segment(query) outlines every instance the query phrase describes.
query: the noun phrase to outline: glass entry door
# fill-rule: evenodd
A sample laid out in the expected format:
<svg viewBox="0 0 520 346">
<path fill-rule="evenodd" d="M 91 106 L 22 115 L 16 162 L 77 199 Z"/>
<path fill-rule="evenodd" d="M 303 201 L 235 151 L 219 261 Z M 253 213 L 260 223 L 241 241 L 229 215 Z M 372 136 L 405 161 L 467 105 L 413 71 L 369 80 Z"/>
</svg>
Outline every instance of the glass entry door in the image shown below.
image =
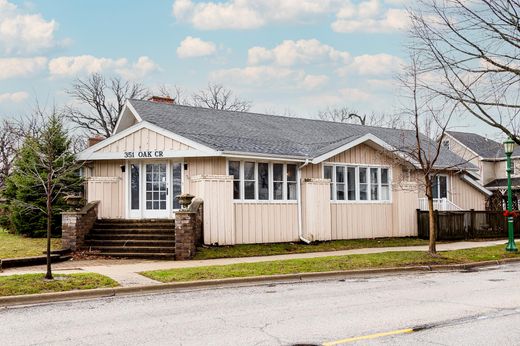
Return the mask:
<svg viewBox="0 0 520 346">
<path fill-rule="evenodd" d="M 151 163 L 144 165 L 145 175 L 145 180 L 144 185 L 145 189 L 144 200 L 144 218 L 167 218 L 169 215 L 168 208 L 169 210 L 168 195 L 169 189 L 168 184 L 167 163 Z"/>
</svg>

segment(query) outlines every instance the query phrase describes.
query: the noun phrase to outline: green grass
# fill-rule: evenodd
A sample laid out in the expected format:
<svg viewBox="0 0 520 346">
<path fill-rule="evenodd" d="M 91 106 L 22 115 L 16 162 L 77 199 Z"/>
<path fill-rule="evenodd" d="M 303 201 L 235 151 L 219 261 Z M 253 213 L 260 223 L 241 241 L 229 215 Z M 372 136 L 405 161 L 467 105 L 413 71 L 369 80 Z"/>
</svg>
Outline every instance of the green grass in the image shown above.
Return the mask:
<svg viewBox="0 0 520 346">
<path fill-rule="evenodd" d="M 4 230 L 0 229 L 0 259 L 5 258 L 15 258 L 42 255 L 46 248 L 46 238 L 30 238 L 17 235 L 11 234 Z M 51 241 L 51 245 L 53 250 L 61 249 L 61 239 L 57 238 L 53 238 Z"/>
<path fill-rule="evenodd" d="M 264 256 L 285 254 L 315 252 L 346 250 L 365 248 L 394 247 L 399 246 L 406 246 L 427 245 L 429 241 L 416 238 L 380 238 L 378 239 L 367 239 L 341 240 L 317 243 L 315 244 L 291 243 L 259 244 L 249 244 L 229 246 L 202 247 L 198 248 L 194 259 L 199 260 L 207 259 Z"/>
<path fill-rule="evenodd" d="M 29 274 L 6 276 L 0 276 L 0 296 L 7 296 L 31 294 L 57 292 L 76 290 L 84 290 L 88 289 L 116 287 L 118 283 L 110 278 L 96 273 L 78 273 L 80 274 L 54 275 L 54 280 L 44 280 L 44 274 Z"/>
<path fill-rule="evenodd" d="M 190 268 L 150 271 L 139 274 L 161 282 L 175 282 L 257 276 L 268 275 L 334 271 L 341 270 L 399 267 L 417 265 L 451 264 L 500 259 L 514 257 L 520 258 L 520 254 L 509 254 L 505 252 L 505 245 L 498 246 L 441 252 L 438 257 L 432 257 L 426 252 L 413 251 L 399 252 L 390 252 L 374 254 L 354 255 L 315 258 L 272 261 L 253 263 L 246 263 L 218 266 L 210 266 Z"/>
<path fill-rule="evenodd" d="M 41 256 L 46 249 L 47 239 L 45 238 L 29 238 L 14 234 L 6 233 L 8 232 L 0 228 L 0 258 L 14 258 L 18 257 Z M 53 238 L 51 241 L 51 249 L 56 250 L 61 249 L 61 238 Z"/>
</svg>

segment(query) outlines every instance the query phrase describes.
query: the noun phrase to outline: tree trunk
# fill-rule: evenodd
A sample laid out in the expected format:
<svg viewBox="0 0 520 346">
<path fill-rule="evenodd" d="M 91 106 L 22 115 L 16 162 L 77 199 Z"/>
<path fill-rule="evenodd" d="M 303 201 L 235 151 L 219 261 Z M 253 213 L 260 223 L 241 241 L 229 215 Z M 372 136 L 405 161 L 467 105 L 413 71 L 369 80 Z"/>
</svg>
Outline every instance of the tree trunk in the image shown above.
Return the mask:
<svg viewBox="0 0 520 346">
<path fill-rule="evenodd" d="M 429 221 L 429 253 L 433 255 L 437 254 L 436 248 L 437 226 L 437 221 L 435 216 L 433 198 L 431 181 L 427 181 L 426 188 L 427 193 L 426 193 L 428 201 Z"/>
<path fill-rule="evenodd" d="M 47 271 L 44 279 L 52 280 L 53 278 L 51 266 L 51 244 L 52 222 L 52 195 L 50 191 L 51 185 L 51 178 L 49 173 L 47 181 L 47 211 L 47 249 L 46 253 Z"/>
</svg>

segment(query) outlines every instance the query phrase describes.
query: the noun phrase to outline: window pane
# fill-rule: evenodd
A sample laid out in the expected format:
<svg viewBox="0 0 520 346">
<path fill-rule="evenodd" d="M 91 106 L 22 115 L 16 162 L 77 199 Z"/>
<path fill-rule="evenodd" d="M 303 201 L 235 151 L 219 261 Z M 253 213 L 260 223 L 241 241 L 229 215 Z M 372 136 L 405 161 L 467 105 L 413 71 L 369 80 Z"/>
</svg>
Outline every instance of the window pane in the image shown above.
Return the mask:
<svg viewBox="0 0 520 346">
<path fill-rule="evenodd" d="M 378 200 L 379 198 L 378 193 L 379 187 L 377 183 L 371 183 L 371 200 Z"/>
<path fill-rule="evenodd" d="M 240 182 L 239 180 L 235 180 L 234 182 L 233 180 L 233 198 L 236 199 L 240 199 Z"/>
<path fill-rule="evenodd" d="M 381 168 L 381 181 L 383 184 L 387 184 L 389 181 L 388 173 L 388 169 L 386 168 Z"/>
<path fill-rule="evenodd" d="M 297 173 L 296 165 L 292 164 L 287 164 L 287 181 L 296 181 L 296 177 Z"/>
<path fill-rule="evenodd" d="M 331 179 L 332 181 L 332 166 L 324 166 L 324 179 Z"/>
<path fill-rule="evenodd" d="M 244 199 L 251 200 L 251 199 L 255 199 L 255 182 L 253 181 L 245 181 L 244 184 Z"/>
<path fill-rule="evenodd" d="M 343 183 L 337 183 L 336 186 L 336 199 L 339 200 L 345 200 L 345 184 Z"/>
<path fill-rule="evenodd" d="M 347 174 L 348 194 L 348 200 L 355 200 L 356 198 L 356 192 L 355 173 L 355 167 L 348 167 L 347 170 Z"/>
<path fill-rule="evenodd" d="M 139 204 L 140 182 L 139 166 L 135 164 L 132 164 L 131 167 L 131 209 L 134 210 L 139 210 L 140 208 Z"/>
<path fill-rule="evenodd" d="M 268 163 L 258 163 L 258 198 L 261 200 L 268 200 L 269 198 L 269 176 Z"/>
<path fill-rule="evenodd" d="M 297 191 L 295 182 L 291 182 L 287 183 L 287 199 L 290 200 L 296 200 L 296 191 Z"/>
<path fill-rule="evenodd" d="M 440 198 L 447 198 L 447 177 L 445 176 L 439 176 L 439 188 Z"/>
<path fill-rule="evenodd" d="M 182 164 L 178 162 L 173 164 L 172 169 L 172 187 L 173 209 L 180 209 L 180 204 L 177 198 L 175 197 L 181 194 L 182 180 Z"/>
<path fill-rule="evenodd" d="M 439 198 L 439 192 L 438 177 L 435 177 L 432 182 L 432 197 L 435 198 Z"/>
<path fill-rule="evenodd" d="M 283 181 L 283 164 L 273 164 L 273 181 Z"/>
<path fill-rule="evenodd" d="M 359 182 L 362 183 L 367 183 L 367 168 L 360 167 L 359 170 Z"/>
<path fill-rule="evenodd" d="M 360 184 L 360 200 L 367 200 L 367 184 Z"/>
<path fill-rule="evenodd" d="M 382 185 L 381 190 L 381 199 L 385 201 L 388 201 L 390 199 L 389 192 L 389 185 Z"/>
<path fill-rule="evenodd" d="M 253 162 L 245 162 L 244 165 L 244 180 L 255 180 L 255 163 Z"/>
<path fill-rule="evenodd" d="M 240 162 L 238 161 L 229 161 L 229 175 L 232 175 L 234 179 L 238 180 L 239 178 L 240 180 Z"/>
<path fill-rule="evenodd" d="M 336 166 L 336 181 L 337 183 L 341 183 L 345 182 L 345 168 L 340 166 Z"/>
<path fill-rule="evenodd" d="M 379 179 L 378 178 L 378 168 L 370 168 L 370 172 L 371 176 L 370 179 L 371 184 L 372 184 L 376 183 L 377 185 Z"/>
<path fill-rule="evenodd" d="M 273 185 L 273 196 L 275 200 L 282 200 L 283 198 L 283 183 L 281 182 L 274 182 Z"/>
</svg>

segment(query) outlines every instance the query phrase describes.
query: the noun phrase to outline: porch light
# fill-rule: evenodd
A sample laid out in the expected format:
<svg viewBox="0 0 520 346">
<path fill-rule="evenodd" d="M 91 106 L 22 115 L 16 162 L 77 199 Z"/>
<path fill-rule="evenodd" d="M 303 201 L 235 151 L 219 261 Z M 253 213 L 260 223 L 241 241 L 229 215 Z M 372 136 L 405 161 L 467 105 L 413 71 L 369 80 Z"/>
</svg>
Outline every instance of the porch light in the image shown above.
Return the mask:
<svg viewBox="0 0 520 346">
<path fill-rule="evenodd" d="M 506 165 L 507 180 L 508 192 L 507 191 L 508 203 L 507 208 L 510 214 L 512 211 L 512 198 L 511 175 L 511 156 L 513 152 L 515 146 L 515 142 L 509 137 L 504 143 L 504 150 L 507 158 Z M 506 247 L 506 251 L 511 252 L 518 252 L 516 245 L 514 241 L 514 230 L 513 217 L 510 215 L 508 215 L 508 243 Z"/>
<path fill-rule="evenodd" d="M 503 144 L 504 146 L 504 150 L 506 155 L 510 155 L 513 153 L 515 145 L 515 143 L 509 136 L 506 141 L 505 140 Z"/>
</svg>

